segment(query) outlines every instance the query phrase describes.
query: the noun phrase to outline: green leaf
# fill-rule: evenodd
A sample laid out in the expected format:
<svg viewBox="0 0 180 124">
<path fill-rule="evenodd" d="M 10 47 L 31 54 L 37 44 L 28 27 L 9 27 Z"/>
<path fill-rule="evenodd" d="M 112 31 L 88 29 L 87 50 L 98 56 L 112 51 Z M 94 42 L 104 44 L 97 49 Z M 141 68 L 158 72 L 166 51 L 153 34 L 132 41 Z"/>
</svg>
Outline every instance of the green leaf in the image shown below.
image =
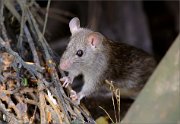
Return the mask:
<svg viewBox="0 0 180 124">
<path fill-rule="evenodd" d="M 28 81 L 27 78 L 23 78 L 23 85 L 26 86 L 28 85 Z"/>
</svg>

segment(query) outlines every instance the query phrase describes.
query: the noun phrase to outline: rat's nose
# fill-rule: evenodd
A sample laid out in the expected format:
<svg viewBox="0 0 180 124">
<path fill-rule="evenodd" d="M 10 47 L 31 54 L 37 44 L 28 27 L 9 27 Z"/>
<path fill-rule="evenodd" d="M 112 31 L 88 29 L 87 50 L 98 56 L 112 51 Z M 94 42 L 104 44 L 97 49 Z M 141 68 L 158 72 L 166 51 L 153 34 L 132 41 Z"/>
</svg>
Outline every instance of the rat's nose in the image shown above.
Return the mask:
<svg viewBox="0 0 180 124">
<path fill-rule="evenodd" d="M 59 68 L 60 66 L 60 69 L 64 71 L 68 69 L 70 66 L 70 62 L 67 60 L 61 62 Z"/>
</svg>

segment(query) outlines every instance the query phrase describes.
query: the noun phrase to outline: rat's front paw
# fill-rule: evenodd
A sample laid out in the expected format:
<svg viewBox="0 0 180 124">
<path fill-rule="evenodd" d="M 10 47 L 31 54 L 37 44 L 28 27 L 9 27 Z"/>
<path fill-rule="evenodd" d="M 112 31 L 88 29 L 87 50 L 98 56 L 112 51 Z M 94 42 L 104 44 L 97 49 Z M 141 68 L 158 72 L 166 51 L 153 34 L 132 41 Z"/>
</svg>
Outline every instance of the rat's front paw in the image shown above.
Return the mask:
<svg viewBox="0 0 180 124">
<path fill-rule="evenodd" d="M 59 80 L 63 82 L 64 82 L 62 86 L 65 87 L 66 87 L 71 83 L 72 83 L 71 79 L 68 77 L 64 77 Z"/>
<path fill-rule="evenodd" d="M 80 103 L 81 98 L 79 94 L 76 93 L 76 91 L 72 90 L 70 92 L 70 98 L 73 99 L 71 100 L 75 102 L 75 104 L 79 105 Z"/>
</svg>

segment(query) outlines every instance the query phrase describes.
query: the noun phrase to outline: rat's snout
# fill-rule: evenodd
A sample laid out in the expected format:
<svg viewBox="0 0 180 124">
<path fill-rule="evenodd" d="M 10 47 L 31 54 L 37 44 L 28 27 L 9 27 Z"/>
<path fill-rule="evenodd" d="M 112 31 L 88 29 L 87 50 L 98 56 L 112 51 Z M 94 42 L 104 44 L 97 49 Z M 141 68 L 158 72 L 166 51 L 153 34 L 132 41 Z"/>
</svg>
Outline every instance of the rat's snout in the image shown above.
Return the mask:
<svg viewBox="0 0 180 124">
<path fill-rule="evenodd" d="M 66 71 L 69 67 L 70 69 L 71 64 L 69 60 L 64 60 L 60 62 L 60 66 L 59 66 L 61 70 Z"/>
</svg>

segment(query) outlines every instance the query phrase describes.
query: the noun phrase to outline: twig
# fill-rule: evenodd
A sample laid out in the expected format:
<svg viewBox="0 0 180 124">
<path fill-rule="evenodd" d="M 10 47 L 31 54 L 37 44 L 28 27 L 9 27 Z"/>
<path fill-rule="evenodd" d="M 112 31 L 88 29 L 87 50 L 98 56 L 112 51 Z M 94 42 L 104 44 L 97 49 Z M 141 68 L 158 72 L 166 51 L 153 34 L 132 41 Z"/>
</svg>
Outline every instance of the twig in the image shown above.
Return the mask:
<svg viewBox="0 0 180 124">
<path fill-rule="evenodd" d="M 120 89 L 116 89 L 115 94 L 115 95 L 117 101 L 118 115 L 118 122 L 116 123 L 120 122 Z"/>
<path fill-rule="evenodd" d="M 6 102 L 9 108 L 13 108 L 13 110 L 14 110 L 16 114 L 18 119 L 21 120 L 22 116 L 20 111 L 18 109 L 14 103 L 11 99 L 12 98 L 8 97 L 5 93 L 5 95 L 0 97 L 1 100 Z M 0 92 L 2 94 L 3 94 L 1 90 Z"/>
<path fill-rule="evenodd" d="M 58 108 L 57 109 L 58 106 L 53 103 L 48 96 L 49 95 L 45 95 L 45 97 L 47 100 L 51 105 L 55 112 L 56 112 L 59 119 L 59 123 L 62 123 L 62 116 L 60 116 L 61 114 Z"/>
<path fill-rule="evenodd" d="M 68 24 L 69 20 L 66 18 L 62 16 L 74 17 L 75 15 L 67 11 L 61 10 L 54 8 L 50 8 L 49 11 L 49 18 L 55 19 L 60 21 L 61 22 L 66 23 L 64 24 Z M 36 8 L 36 10 L 40 11 L 44 16 L 46 13 L 44 9 L 43 11 L 42 7 L 41 9 L 37 3 L 34 3 L 34 4 Z"/>
<path fill-rule="evenodd" d="M 45 20 L 44 24 L 43 31 L 42 35 L 44 36 L 47 23 L 49 10 L 50 5 L 51 1 L 52 0 L 48 0 L 48 2 L 46 10 Z"/>
<path fill-rule="evenodd" d="M 19 124 L 19 122 L 15 117 L 13 114 L 9 113 L 7 109 L 6 109 L 4 105 L 1 101 L 0 99 L 0 111 L 7 116 L 6 120 L 7 118 L 7 122 L 9 122 L 11 124 Z"/>
<path fill-rule="evenodd" d="M 28 113 L 26 113 L 27 111 L 27 104 L 25 104 L 23 103 L 24 97 L 21 97 L 19 93 L 15 93 L 17 94 L 14 94 L 15 99 L 18 101 L 18 105 L 17 103 L 15 107 L 18 109 L 19 114 L 20 112 L 21 118 L 25 124 L 26 123 L 29 122 Z M 22 109 L 22 105 L 23 107 L 25 109 Z"/>
<path fill-rule="evenodd" d="M 24 88 L 19 91 L 21 94 L 28 93 L 37 92 L 34 88 L 30 88 L 26 87 Z"/>
<path fill-rule="evenodd" d="M 0 47 L 1 47 L 5 48 L 6 52 L 7 52 L 14 56 L 15 60 L 16 61 L 20 64 L 22 64 L 22 66 L 28 70 L 32 75 L 36 75 L 37 77 L 37 68 L 34 68 L 34 66 L 26 64 L 18 54 L 18 53 L 13 51 L 10 47 L 10 46 L 7 45 L 6 42 L 5 43 L 1 37 L 0 38 Z"/>
<path fill-rule="evenodd" d="M 1 4 L 0 4 L 1 6 L 0 10 L 1 8 L 0 13 L 0 25 L 2 33 L 2 35 L 5 40 L 5 41 L 9 41 L 8 38 L 7 33 L 5 32 L 7 32 L 4 25 L 4 18 L 3 14 L 4 6 L 4 0 L 1 0 Z"/>
<path fill-rule="evenodd" d="M 34 119 L 37 108 L 37 106 L 35 106 L 35 109 L 33 115 L 30 119 L 30 122 L 28 123 L 33 124 Z"/>
<path fill-rule="evenodd" d="M 36 30 L 37 37 L 38 37 L 43 49 L 44 49 L 45 54 L 46 58 L 45 58 L 48 65 L 49 66 L 51 67 L 48 67 L 52 69 L 54 73 L 49 73 L 51 74 L 51 78 L 55 81 L 56 81 L 58 85 L 57 78 L 58 80 L 57 76 L 58 77 L 56 72 L 55 69 L 55 68 L 52 62 L 52 60 L 48 52 L 48 50 L 46 46 L 42 41 L 42 39 L 45 43 L 46 42 L 43 36 L 39 30 L 37 25 L 35 21 L 35 20 L 29 10 L 28 13 L 30 15 L 32 22 L 32 23 L 34 26 L 35 32 Z M 58 91 L 60 92 L 59 94 L 60 100 L 61 98 L 60 104 L 61 106 L 61 102 L 63 103 L 62 106 L 62 111 L 63 109 L 65 113 L 67 118 L 68 118 L 69 122 L 70 120 L 70 118 L 66 109 L 64 108 L 66 108 L 65 105 L 64 100 L 61 94 L 63 93 L 63 89 L 62 88 L 61 93 L 59 89 Z M 58 87 L 60 87 L 59 85 Z"/>
<path fill-rule="evenodd" d="M 117 120 L 116 109 L 114 100 L 114 96 L 112 94 L 112 101 L 114 110 L 114 114 L 116 122 L 117 124 Z"/>
<path fill-rule="evenodd" d="M 64 100 L 62 94 L 65 94 L 62 88 L 62 86 L 60 86 L 60 82 L 58 78 L 57 72 L 55 70 L 54 63 L 52 63 L 52 59 L 50 55 L 49 54 L 48 49 L 46 44 L 43 43 L 46 42 L 46 41 L 43 36 L 39 30 L 36 22 L 33 16 L 29 10 L 28 12 L 31 18 L 35 30 L 37 35 L 38 41 L 40 41 L 41 44 L 43 49 L 44 49 L 45 58 L 47 63 L 48 67 L 52 69 L 52 72 L 54 72 L 54 73 L 50 73 L 51 77 L 54 82 L 57 89 L 59 99 L 58 100 L 59 104 L 62 106 L 62 110 L 63 110 L 68 120 L 66 120 L 68 124 L 69 123 L 71 119 L 70 118 L 68 113 L 66 109 L 66 105 Z"/>
<path fill-rule="evenodd" d="M 45 117 L 46 115 L 44 109 L 45 111 L 45 103 L 46 105 L 45 100 L 44 92 L 41 90 L 45 88 L 44 87 L 43 81 L 46 80 L 42 78 L 44 77 L 39 73 L 36 73 L 39 75 L 37 76 L 41 78 L 40 79 L 38 83 L 38 90 L 40 91 L 39 94 L 39 104 L 41 119 L 41 123 L 45 123 L 47 122 Z M 33 41 L 27 28 L 27 26 L 24 27 L 24 28 L 26 36 L 27 36 L 27 40 L 31 49 L 33 56 L 34 62 L 39 66 L 40 66 L 40 62 L 35 48 Z"/>
<path fill-rule="evenodd" d="M 40 111 L 41 115 L 41 121 L 42 123 L 46 123 L 45 115 L 44 108 L 45 100 L 44 95 L 42 90 L 44 86 L 41 81 L 39 84 L 38 82 L 38 90 L 40 91 L 39 96 L 39 101 L 40 99 L 39 104 L 40 109 L 41 113 Z M 22 59 L 21 60 L 21 56 L 20 58 L 19 55 L 10 48 L 6 46 L 4 41 L 0 38 L 0 45 L 1 45 L 6 48 L 6 50 L 12 54 L 13 55 L 19 58 L 16 59 L 19 59 L 21 63 L 21 65 L 22 63 L 24 67 L 27 67 L 26 63 L 24 63 Z M 38 79 L 42 79 L 42 76 L 39 74 L 41 73 L 35 72 L 32 73 L 34 74 L 38 77 L 40 78 Z M 31 70 L 27 68 L 30 72 L 33 71 Z"/>
<path fill-rule="evenodd" d="M 27 99 L 27 98 L 23 100 L 24 102 L 30 104 L 38 106 L 38 102 L 34 101 L 36 100 Z"/>
<path fill-rule="evenodd" d="M 38 106 L 40 109 L 41 123 L 42 124 L 47 123 L 45 109 L 46 102 L 45 101 L 45 95 L 43 91 L 40 91 L 39 96 L 39 102 Z M 42 83 L 41 82 L 38 86 L 38 90 L 42 90 L 40 89 L 44 87 Z"/>
<path fill-rule="evenodd" d="M 0 82 L 4 82 L 5 81 L 4 77 L 0 74 Z"/>
<path fill-rule="evenodd" d="M 26 25 L 24 27 L 24 31 L 26 35 L 27 41 L 29 45 L 32 52 L 33 58 L 34 61 L 36 65 L 40 66 L 40 62 L 38 56 L 35 46 L 33 42 L 33 40 L 28 29 Z"/>
<path fill-rule="evenodd" d="M 69 101 L 70 104 L 74 106 L 73 107 L 77 108 L 83 115 L 88 121 L 90 123 L 94 124 L 95 123 L 93 119 L 89 116 L 77 105 L 73 102 L 72 101 L 71 99 L 65 96 L 64 98 L 68 101 Z"/>
<path fill-rule="evenodd" d="M 33 100 L 38 101 L 38 97 L 33 93 L 27 93 Z"/>
<path fill-rule="evenodd" d="M 105 109 L 100 106 L 98 107 L 101 108 L 107 115 L 111 121 L 113 124 L 114 122 L 112 118 L 111 118 L 109 114 Z"/>
<path fill-rule="evenodd" d="M 25 8 L 26 0 L 20 1 L 21 0 L 17 0 L 21 7 L 22 12 L 21 21 L 20 32 L 17 46 L 19 49 L 22 49 L 21 54 L 23 55 L 22 51 L 23 52 L 24 51 L 22 43 L 24 31 L 23 30 L 26 19 L 25 14 L 26 13 L 25 10 L 26 12 Z"/>
<path fill-rule="evenodd" d="M 52 58 L 53 52 L 49 45 L 44 37 L 45 30 L 46 28 L 50 4 L 50 0 L 48 2 L 44 26 L 43 33 L 40 31 L 37 23 L 34 17 L 28 7 L 33 7 L 32 5 L 36 3 L 33 1 L 35 0 L 31 1 L 31 5 L 28 5 L 27 1 L 16 0 L 16 2 L 9 0 L 3 1 L 0 3 L 4 3 L 1 7 L 0 16 L 3 17 L 3 11 L 4 5 L 9 10 L 8 12 L 12 14 L 18 20 L 20 24 L 20 28 L 19 41 L 22 46 L 24 41 L 27 41 L 30 49 L 30 53 L 28 55 L 32 54 L 33 58 L 33 62 L 25 62 L 18 53 L 13 50 L 7 41 L 9 41 L 7 35 L 6 28 L 4 24 L 4 21 L 1 17 L 1 30 L 0 34 L 3 38 L 0 37 L 0 48 L 4 51 L 10 54 L 14 58 L 11 65 L 9 71 L 13 70 L 13 74 L 17 75 L 17 79 L 11 79 L 9 84 L 4 84 L 8 86 L 13 85 L 8 88 L 3 84 L 0 84 L 0 88 L 5 89 L 0 91 L 6 93 L 7 98 L 5 100 L 10 108 L 13 108 L 17 117 L 20 122 L 27 121 L 29 118 L 27 120 L 23 118 L 28 114 L 22 115 L 23 111 L 19 110 L 19 107 L 30 104 L 36 106 L 33 117 L 31 119 L 35 118 L 42 123 L 47 123 L 46 101 L 49 101 L 50 105 L 56 112 L 59 117 L 59 122 L 61 123 L 63 118 L 64 123 L 69 123 L 76 117 L 83 122 L 86 118 L 90 123 L 94 123 L 94 121 L 87 113 L 83 108 L 74 105 L 70 99 L 65 99 L 68 98 L 59 80 L 58 74 L 56 68 L 56 66 Z M 48 87 L 53 94 L 57 98 L 58 104 L 57 108 L 51 103 L 47 97 L 46 93 L 44 89 L 47 89 Z M 23 86 L 24 79 L 28 80 L 28 86 L 32 84 L 33 88 L 21 88 L 21 83 Z M 0 76 L 1 81 L 5 82 L 9 80 L 9 79 L 3 80 L 3 72 Z M 19 6 L 18 5 L 19 3 L 22 13 L 20 16 L 20 12 L 16 10 Z M 36 113 L 40 114 L 40 121 L 35 115 Z M 37 50 L 42 50 L 42 55 L 38 54 Z M 59 114 L 62 109 L 63 117 Z M 51 86 L 51 88 L 49 84 L 54 84 L 55 88 Z M 41 67 L 41 63 L 43 67 L 44 63 L 46 68 Z M 39 111 L 36 111 L 38 105 Z M 8 102 L 9 101 L 13 104 L 9 104 Z M 11 43 L 16 40 L 15 38 Z M 3 25 L 5 29 L 2 29 Z M 35 80 L 31 80 L 32 77 Z M 16 100 L 17 104 L 14 104 Z M 3 30 L 5 35 L 3 35 Z"/>
<path fill-rule="evenodd" d="M 115 88 L 112 81 L 111 82 L 107 80 L 105 80 L 105 82 L 108 86 L 110 90 L 113 94 L 112 96 L 112 100 L 113 104 L 115 117 L 116 121 L 116 123 L 120 122 L 120 89 L 119 88 Z M 117 121 L 116 109 L 114 99 L 113 95 L 114 96 L 115 95 L 117 103 L 118 113 L 118 119 Z"/>
<path fill-rule="evenodd" d="M 14 7 L 12 2 L 14 1 L 11 0 L 5 0 L 4 4 L 7 8 L 16 18 L 20 23 L 21 18 L 19 14 Z"/>
</svg>

